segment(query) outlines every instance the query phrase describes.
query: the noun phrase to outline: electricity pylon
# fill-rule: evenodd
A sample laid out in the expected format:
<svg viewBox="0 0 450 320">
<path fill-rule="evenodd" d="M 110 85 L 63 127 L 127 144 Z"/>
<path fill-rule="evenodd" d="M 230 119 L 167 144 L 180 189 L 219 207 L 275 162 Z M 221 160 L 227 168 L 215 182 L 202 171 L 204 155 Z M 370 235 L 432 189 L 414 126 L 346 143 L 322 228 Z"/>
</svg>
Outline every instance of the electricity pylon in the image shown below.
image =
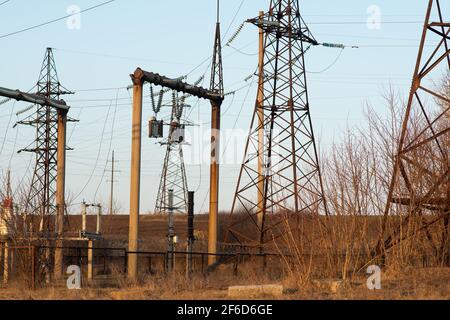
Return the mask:
<svg viewBox="0 0 450 320">
<path fill-rule="evenodd" d="M 53 108 L 44 105 L 36 105 L 36 112 L 23 121 L 17 122 L 20 124 L 35 126 L 36 130 L 36 137 L 34 141 L 35 148 L 28 148 L 18 151 L 33 152 L 36 156 L 35 167 L 27 200 L 25 211 L 28 214 L 40 216 L 40 232 L 48 232 L 50 227 L 50 219 L 45 219 L 45 217 L 54 216 L 56 212 L 55 198 L 56 190 L 57 164 L 57 140 L 58 112 Z M 72 94 L 61 85 L 58 78 L 54 56 L 51 48 L 47 48 L 37 84 L 37 94 L 53 99 L 60 100 L 60 95 Z"/>
<path fill-rule="evenodd" d="M 209 194 L 210 198 L 209 207 L 208 234 L 208 265 L 211 266 L 216 263 L 216 259 L 219 221 L 219 185 L 220 163 L 220 140 L 221 118 L 221 103 L 212 102 L 211 119 L 211 152 L 210 175 L 210 187 Z M 217 1 L 217 19 L 215 33 L 211 70 L 210 87 L 210 91 L 223 97 L 224 96 L 223 68 L 221 39 L 220 16 L 220 1 Z"/>
<path fill-rule="evenodd" d="M 185 167 L 183 155 L 184 131 L 185 127 L 181 122 L 184 108 L 186 107 L 183 96 L 179 100 L 176 92 L 174 90 L 173 95 L 169 134 L 168 138 L 160 144 L 167 146 L 164 162 L 155 209 L 155 212 L 167 214 L 170 208 L 175 213 L 187 213 L 187 201 L 188 191 Z M 169 190 L 173 190 L 173 202 L 169 201 Z"/>
<path fill-rule="evenodd" d="M 327 212 L 325 203 L 321 173 L 310 113 L 306 80 L 305 63 L 305 53 L 310 46 L 318 45 L 300 14 L 298 0 L 272 0 L 268 12 L 248 21 L 260 28 L 264 35 L 260 50 L 260 80 L 257 100 L 253 115 L 250 131 L 245 149 L 245 156 L 240 172 L 231 212 L 231 221 L 227 233 L 226 242 L 237 242 L 242 245 L 261 246 L 282 235 L 284 231 L 282 224 L 288 214 L 305 215 Z"/>
<path fill-rule="evenodd" d="M 450 76 L 450 16 L 444 17 L 444 13 L 448 13 L 450 9 L 446 0 L 443 9 L 442 2 L 435 0 L 430 0 L 428 6 L 410 94 L 403 122 L 393 170 L 393 174 L 389 190 L 382 227 L 382 236 L 375 250 L 375 256 L 384 255 L 386 251 L 402 241 L 414 236 L 420 231 L 425 231 L 434 248 L 439 254 L 443 261 L 448 260 L 450 244 L 449 235 L 450 196 L 450 174 L 449 170 L 450 134 L 450 84 L 447 79 L 444 90 L 437 89 L 433 79 L 443 75 Z M 434 239 L 428 230 L 432 225 L 442 222 L 442 235 L 440 239 Z M 400 223 L 388 217 L 397 212 L 402 218 Z M 433 47 L 428 47 L 426 43 L 432 43 Z"/>
</svg>

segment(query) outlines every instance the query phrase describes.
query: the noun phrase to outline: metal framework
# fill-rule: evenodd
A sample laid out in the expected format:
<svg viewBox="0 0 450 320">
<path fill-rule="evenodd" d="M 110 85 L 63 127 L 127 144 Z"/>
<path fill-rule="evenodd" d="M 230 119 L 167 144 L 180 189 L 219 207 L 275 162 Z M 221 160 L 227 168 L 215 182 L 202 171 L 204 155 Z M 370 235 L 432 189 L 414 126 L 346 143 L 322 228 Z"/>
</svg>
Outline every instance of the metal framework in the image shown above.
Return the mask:
<svg viewBox="0 0 450 320">
<path fill-rule="evenodd" d="M 318 45 L 301 16 L 298 0 L 271 0 L 269 12 L 247 21 L 259 27 L 264 34 L 264 41 L 261 48 L 259 93 L 255 107 L 242 165 L 231 212 L 231 220 L 225 242 L 253 246 L 261 246 L 269 243 L 283 233 L 281 226 L 288 214 L 303 215 L 326 213 L 326 206 L 323 194 L 323 186 L 310 113 L 305 70 L 305 52 L 312 46 Z"/>
<path fill-rule="evenodd" d="M 25 120 L 18 123 L 36 126 L 35 148 L 27 148 L 20 151 L 31 152 L 36 154 L 36 162 L 28 196 L 27 203 L 26 213 L 41 217 L 40 232 L 48 232 L 50 228 L 50 220 L 44 218 L 56 214 L 55 196 L 56 192 L 57 160 L 58 111 L 48 105 L 36 105 L 36 112 Z M 37 84 L 37 94 L 49 99 L 60 100 L 60 95 L 71 94 L 60 84 L 57 73 L 53 53 L 51 48 L 47 48 Z"/>
<path fill-rule="evenodd" d="M 180 142 L 180 135 L 184 129 L 184 125 L 181 123 L 184 107 L 185 107 L 184 98 L 178 99 L 177 92 L 173 91 L 172 110 L 170 120 L 170 128 L 168 138 L 160 144 L 167 146 L 164 162 L 155 209 L 155 212 L 160 213 L 167 214 L 169 209 L 169 202 L 168 191 L 173 190 L 173 202 L 171 209 L 176 213 L 187 213 L 187 209 L 188 205 L 187 201 L 188 193 L 187 181 L 183 153 L 183 138 Z"/>
<path fill-rule="evenodd" d="M 440 91 L 432 80 L 445 74 L 450 77 L 450 16 L 444 17 L 444 13 L 449 13 L 450 7 L 448 1 L 430 0 L 428 6 L 416 65 L 411 89 L 401 131 L 384 217 L 382 228 L 382 236 L 375 250 L 375 256 L 384 255 L 386 251 L 407 238 L 415 235 L 420 231 L 426 231 L 430 240 L 432 240 L 428 228 L 432 225 L 443 221 L 443 231 L 440 243 L 434 245 L 443 260 L 448 259 L 450 246 L 449 233 L 450 197 L 450 180 L 449 163 L 450 141 L 450 85 L 448 78 L 444 89 Z M 397 211 L 402 217 L 398 225 L 390 226 L 394 222 L 388 217 Z M 432 43 L 437 45 L 429 49 L 425 43 Z M 413 221 L 421 221 L 414 227 L 409 223 Z"/>
<path fill-rule="evenodd" d="M 56 171 L 56 188 L 55 195 L 56 207 L 55 228 L 57 249 L 55 250 L 54 259 L 54 267 L 55 277 L 59 279 L 62 275 L 63 263 L 63 255 L 62 248 L 64 233 L 64 215 L 66 207 L 65 198 L 66 147 L 66 135 L 67 115 L 70 108 L 63 100 L 56 100 L 45 96 L 41 94 L 33 94 L 25 93 L 21 91 L 4 88 L 0 88 L 0 96 L 21 101 L 32 103 L 41 106 L 46 106 L 56 110 L 56 129 L 57 133 L 56 140 L 57 143 L 56 148 L 57 152 L 56 153 L 57 164 Z M 46 258 L 46 263 L 48 263 L 48 259 Z"/>
</svg>

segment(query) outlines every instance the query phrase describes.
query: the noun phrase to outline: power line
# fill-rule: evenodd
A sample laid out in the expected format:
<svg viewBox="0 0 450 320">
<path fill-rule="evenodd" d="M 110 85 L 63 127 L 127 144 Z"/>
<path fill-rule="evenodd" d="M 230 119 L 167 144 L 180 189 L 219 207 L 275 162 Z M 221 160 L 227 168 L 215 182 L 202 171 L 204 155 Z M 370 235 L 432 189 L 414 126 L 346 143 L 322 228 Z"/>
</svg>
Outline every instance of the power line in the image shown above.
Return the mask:
<svg viewBox="0 0 450 320">
<path fill-rule="evenodd" d="M 335 66 L 341 57 L 344 50 L 345 49 L 341 49 L 335 60 L 327 67 L 319 71 L 305 71 L 308 73 L 314 74 L 318 74 L 323 73 L 329 70 L 334 66 Z"/>
<path fill-rule="evenodd" d="M 119 90 L 117 90 L 116 95 L 116 100 L 114 112 L 112 121 L 111 134 L 111 138 L 109 142 L 109 147 L 107 155 L 108 158 L 111 152 L 114 133 L 115 126 L 117 111 L 118 108 L 117 103 L 118 105 L 117 101 L 119 92 Z M 105 165 L 102 176 L 95 192 L 93 199 L 95 200 L 101 185 L 103 181 L 104 177 L 108 164 L 109 161 L 107 160 L 105 164 Z"/>
<path fill-rule="evenodd" d="M 86 188 L 89 184 L 93 177 L 99 161 L 102 148 L 103 141 L 107 124 L 107 121 L 109 117 L 112 105 L 113 105 L 113 101 L 111 100 L 110 108 L 108 109 L 107 116 L 106 116 L 102 131 L 101 138 L 99 145 L 99 148 L 97 153 L 97 157 L 93 169 L 89 178 L 84 186 L 74 199 L 74 201 L 78 199 L 82 194 Z"/>
<path fill-rule="evenodd" d="M 7 0 L 2 2 L 1 1 L 0 6 L 1 6 L 11 1 L 9 0 Z"/>
<path fill-rule="evenodd" d="M 16 103 L 15 101 L 12 108 L 11 107 L 11 112 L 9 116 L 8 124 L 6 128 L 6 132 L 3 139 L 2 145 L 0 151 L 0 155 L 2 154 L 5 144 L 9 129 L 11 123 L 12 117 L 14 111 L 14 107 Z"/>
<path fill-rule="evenodd" d="M 364 25 L 371 24 L 370 22 L 366 21 L 335 21 L 333 22 L 309 22 L 308 25 Z M 423 24 L 423 21 L 380 21 L 380 24 Z"/>
<path fill-rule="evenodd" d="M 106 5 L 115 1 L 116 0 L 110 0 L 99 4 L 80 11 L 80 12 L 73 13 L 65 16 L 48 21 L 40 24 L 29 27 L 13 32 L 6 34 L 0 36 L 0 39 L 15 35 L 34 29 L 38 28 L 57 22 L 82 13 L 87 12 L 92 10 Z"/>
</svg>

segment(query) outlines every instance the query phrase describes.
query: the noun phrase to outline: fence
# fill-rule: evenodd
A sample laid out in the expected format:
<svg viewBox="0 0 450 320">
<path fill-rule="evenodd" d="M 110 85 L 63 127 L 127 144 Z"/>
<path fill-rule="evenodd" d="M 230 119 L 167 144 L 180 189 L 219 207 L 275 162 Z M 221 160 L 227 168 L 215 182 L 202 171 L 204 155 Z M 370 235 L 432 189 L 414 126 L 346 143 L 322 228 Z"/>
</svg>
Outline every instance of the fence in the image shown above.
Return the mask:
<svg viewBox="0 0 450 320">
<path fill-rule="evenodd" d="M 237 273 L 241 265 L 252 262 L 263 271 L 270 265 L 276 265 L 268 262 L 274 259 L 278 260 L 278 266 L 282 256 L 278 254 L 266 253 L 255 254 L 251 253 L 222 253 L 212 254 L 204 252 L 166 251 L 145 251 L 131 252 L 123 248 L 106 247 L 102 248 L 65 246 L 6 246 L 2 245 L 2 252 L 7 253 L 0 256 L 1 267 L 0 272 L 3 277 L 4 285 L 15 281 L 24 281 L 31 289 L 48 284 L 54 284 L 53 277 L 53 266 L 54 252 L 56 248 L 63 250 L 64 255 L 63 266 L 76 265 L 81 268 L 84 281 L 90 281 L 100 278 L 107 279 L 126 275 L 128 256 L 132 254 L 138 255 L 140 275 L 149 275 L 175 273 L 183 273 L 187 274 L 198 273 L 205 274 L 209 271 L 208 266 L 208 256 L 215 255 L 221 263 L 232 265 L 233 272 Z M 92 250 L 90 259 L 89 250 Z"/>
</svg>

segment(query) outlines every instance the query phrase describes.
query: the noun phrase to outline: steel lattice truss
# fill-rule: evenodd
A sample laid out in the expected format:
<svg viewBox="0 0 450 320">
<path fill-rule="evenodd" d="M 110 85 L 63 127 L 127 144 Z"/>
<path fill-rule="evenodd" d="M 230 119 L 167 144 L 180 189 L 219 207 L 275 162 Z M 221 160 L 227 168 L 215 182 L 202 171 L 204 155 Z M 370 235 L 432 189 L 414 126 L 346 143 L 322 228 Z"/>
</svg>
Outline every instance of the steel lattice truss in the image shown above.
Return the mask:
<svg viewBox="0 0 450 320">
<path fill-rule="evenodd" d="M 448 79 L 441 89 L 434 80 L 445 74 L 450 75 L 450 17 L 442 15 L 449 12 L 450 8 L 449 3 L 436 0 L 430 0 L 428 8 L 412 86 L 404 119 L 387 202 L 382 232 L 383 236 L 378 245 L 375 252 L 378 256 L 408 237 L 412 236 L 421 230 L 425 230 L 428 234 L 428 227 L 443 220 L 443 231 L 442 238 L 434 244 L 436 250 L 440 250 L 443 258 L 448 255 L 450 244 L 448 234 L 450 207 L 450 179 L 449 164 L 450 142 L 450 84 Z M 388 215 L 396 212 L 404 216 L 399 226 L 393 226 L 393 231 L 388 234 L 391 222 Z M 419 219 L 420 223 L 419 227 L 411 228 L 410 221 Z M 432 43 L 433 47 L 427 48 L 427 43 Z"/>
<path fill-rule="evenodd" d="M 226 241 L 252 245 L 262 245 L 280 236 L 283 231 L 281 225 L 289 212 L 298 215 L 306 214 L 326 213 L 322 182 L 310 113 L 306 80 L 304 55 L 310 45 L 318 45 L 301 17 L 298 0 L 272 0 L 269 11 L 264 16 L 249 21 L 263 29 L 265 34 L 264 52 L 263 83 L 264 90 L 262 102 L 257 102 L 255 108 L 231 213 L 232 221 L 228 229 Z M 260 173 L 258 169 L 258 158 L 262 159 L 264 170 Z M 258 146 L 259 136 L 263 136 L 262 146 Z"/>
<path fill-rule="evenodd" d="M 210 89 L 212 91 L 220 94 L 224 94 L 223 73 L 222 55 L 221 50 L 222 47 L 221 42 L 221 38 L 220 25 L 218 22 L 216 25 L 215 40 L 214 42 L 213 57 L 211 70 Z"/>
<path fill-rule="evenodd" d="M 57 169 L 57 110 L 48 106 L 36 105 L 36 112 L 26 120 L 18 123 L 36 126 L 35 148 L 29 148 L 21 151 L 31 152 L 36 154 L 36 162 L 27 202 L 26 212 L 33 215 L 37 215 L 41 217 L 40 232 L 48 231 L 49 227 L 49 218 L 44 223 L 44 217 L 55 214 L 56 210 L 55 201 Z M 60 84 L 57 73 L 54 59 L 52 49 L 48 48 L 44 59 L 37 84 L 37 94 L 54 99 L 59 100 L 61 95 L 71 93 L 66 91 Z"/>
<path fill-rule="evenodd" d="M 169 197 L 168 199 L 169 190 L 173 190 L 173 208 L 170 208 L 176 213 L 187 213 L 187 199 L 188 191 L 186 174 L 182 148 L 183 143 L 178 140 L 177 134 L 184 108 L 184 98 L 178 99 L 176 92 L 173 92 L 172 110 L 171 117 L 171 126 L 168 139 L 164 142 L 162 144 L 167 146 L 166 152 L 155 209 L 155 212 L 164 214 L 168 213 L 169 207 Z"/>
</svg>

